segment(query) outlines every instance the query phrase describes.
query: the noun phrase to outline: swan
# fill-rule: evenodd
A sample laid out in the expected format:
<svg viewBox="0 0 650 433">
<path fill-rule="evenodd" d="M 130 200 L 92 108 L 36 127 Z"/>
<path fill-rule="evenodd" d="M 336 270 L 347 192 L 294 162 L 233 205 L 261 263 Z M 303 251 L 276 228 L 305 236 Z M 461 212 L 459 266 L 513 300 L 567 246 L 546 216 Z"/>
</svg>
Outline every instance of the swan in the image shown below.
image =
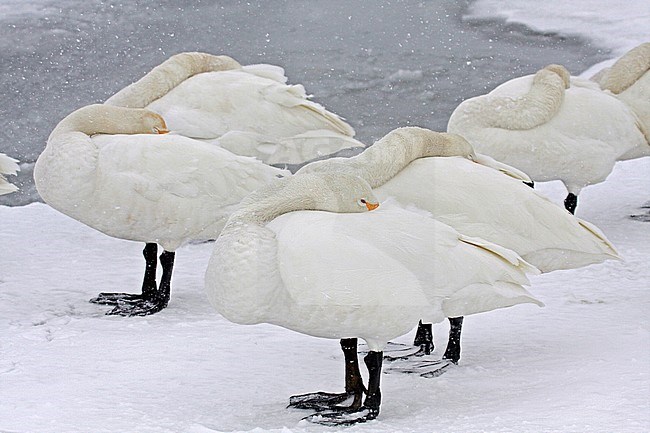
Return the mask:
<svg viewBox="0 0 650 433">
<path fill-rule="evenodd" d="M 362 422 L 376 417 L 379 413 L 381 394 L 379 385 L 383 348 L 389 340 L 409 332 L 420 316 L 436 323 L 453 314 L 472 314 L 522 303 L 542 304 L 525 290 L 526 274 L 538 271 L 511 251 L 478 238 L 467 237 L 427 215 L 386 204 L 380 206 L 369 185 L 359 177 L 342 173 L 309 173 L 278 180 L 248 196 L 231 216 L 215 244 L 205 275 L 205 288 L 210 304 L 227 319 L 238 324 L 269 323 L 312 336 L 335 339 L 363 338 L 371 350 L 364 359 L 370 373 L 366 401 L 360 402 L 362 390 L 358 390 L 355 411 L 342 416 L 338 413 L 320 414 L 308 419 L 315 422 L 329 424 Z"/>
<path fill-rule="evenodd" d="M 153 69 L 141 79 L 118 92 L 107 100 L 105 104 L 136 108 L 147 108 L 163 116 L 170 130 L 185 136 L 210 142 L 239 155 L 255 157 L 268 164 L 298 164 L 348 148 L 366 148 L 354 138 L 355 130 L 341 118 L 310 99 L 302 85 L 288 85 L 284 70 L 279 66 L 263 64 L 242 66 L 232 58 L 197 52 L 187 52 L 174 55 Z"/>
<path fill-rule="evenodd" d="M 16 175 L 20 169 L 18 165 L 18 161 L 0 152 L 0 195 L 8 194 L 19 189 L 6 179 L 5 175 Z"/>
<path fill-rule="evenodd" d="M 290 174 L 286 171 L 265 164 L 253 158 L 239 156 L 218 147 L 179 135 L 167 134 L 167 126 L 161 116 L 149 110 L 96 104 L 80 108 L 61 120 L 49 136 L 46 147 L 35 164 L 34 177 L 37 190 L 44 201 L 57 210 L 109 236 L 146 243 L 144 254 L 146 266 L 141 295 L 103 294 L 93 301 L 118 305 L 108 314 L 131 315 L 145 315 L 154 313 L 166 307 L 169 297 L 175 250 L 189 240 L 216 239 L 231 212 L 248 193 L 266 184 L 276 177 Z M 163 249 L 160 259 L 163 271 L 159 289 L 156 285 L 157 244 Z"/>
<path fill-rule="evenodd" d="M 491 167 L 494 163 L 475 153 L 471 145 L 462 137 L 455 134 L 441 133 L 418 127 L 403 127 L 392 131 L 357 156 L 349 158 L 336 158 L 310 163 L 296 173 L 341 173 L 358 176 L 369 182 L 380 202 L 393 197 L 405 206 L 413 205 L 428 212 L 436 219 L 469 236 L 479 237 L 514 251 L 542 272 L 575 268 L 619 258 L 615 248 L 597 227 L 572 215 L 523 183 L 517 173 L 510 173 L 502 166 Z M 460 337 L 463 318 L 454 313 L 449 320 L 451 324 L 449 343 L 443 357 L 456 364 L 460 358 Z M 414 344 L 427 354 L 434 348 L 430 324 L 420 324 Z M 295 407 L 317 407 L 323 396 L 317 395 L 295 400 Z M 356 346 L 354 341 L 341 342 L 347 362 L 356 363 L 356 353 L 345 353 L 345 347 Z M 476 161 L 485 161 L 488 165 L 477 164 Z M 349 382 L 358 378 L 346 377 Z M 346 389 L 354 387 L 348 382 Z"/>
<path fill-rule="evenodd" d="M 650 145 L 641 131 L 637 117 L 622 101 L 603 91 L 592 81 L 570 76 L 568 71 L 560 65 L 549 65 L 535 74 L 517 78 L 502 84 L 489 93 L 466 100 L 456 108 L 449 119 L 447 131 L 464 136 L 476 150 L 524 171 L 535 181 L 561 180 L 567 188 L 568 194 L 564 202 L 566 209 L 573 213 L 577 205 L 577 197 L 583 187 L 604 181 L 612 170 L 616 161 L 637 158 L 650 155 Z"/>
<path fill-rule="evenodd" d="M 591 78 L 598 83 L 602 89 L 610 91 L 619 99 L 628 105 L 637 116 L 646 139 L 650 144 L 650 42 L 646 42 L 630 50 L 613 64 L 610 68 L 605 68 Z"/>
</svg>

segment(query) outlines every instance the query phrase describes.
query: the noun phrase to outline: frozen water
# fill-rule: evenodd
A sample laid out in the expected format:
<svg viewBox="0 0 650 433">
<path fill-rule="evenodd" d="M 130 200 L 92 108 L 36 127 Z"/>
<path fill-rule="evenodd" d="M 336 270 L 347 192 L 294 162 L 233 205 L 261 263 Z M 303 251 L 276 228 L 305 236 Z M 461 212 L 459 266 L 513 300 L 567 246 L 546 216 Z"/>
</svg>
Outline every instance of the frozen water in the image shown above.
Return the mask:
<svg viewBox="0 0 650 433">
<path fill-rule="evenodd" d="M 482 93 L 515 76 L 530 73 L 550 62 L 565 64 L 574 74 L 607 57 L 587 40 L 529 31 L 525 26 L 512 27 L 499 20 L 463 20 L 466 2 L 452 0 L 372 2 L 361 0 L 331 0 L 324 2 L 277 1 L 271 2 L 248 1 L 190 2 L 171 0 L 132 2 L 108 2 L 101 0 L 26 1 L 0 0 L 0 27 L 0 105 L 5 110 L 0 120 L 0 150 L 24 162 L 18 181 L 21 192 L 0 198 L 0 204 L 23 204 L 38 199 L 32 180 L 32 165 L 44 147 L 49 133 L 60 119 L 82 105 L 104 101 L 110 95 L 134 81 L 173 54 L 184 51 L 201 51 L 229 55 L 244 64 L 265 62 L 284 66 L 292 83 L 303 83 L 315 99 L 353 124 L 359 139 L 369 144 L 398 126 L 417 125 L 444 131 L 448 117 L 460 100 Z"/>
</svg>

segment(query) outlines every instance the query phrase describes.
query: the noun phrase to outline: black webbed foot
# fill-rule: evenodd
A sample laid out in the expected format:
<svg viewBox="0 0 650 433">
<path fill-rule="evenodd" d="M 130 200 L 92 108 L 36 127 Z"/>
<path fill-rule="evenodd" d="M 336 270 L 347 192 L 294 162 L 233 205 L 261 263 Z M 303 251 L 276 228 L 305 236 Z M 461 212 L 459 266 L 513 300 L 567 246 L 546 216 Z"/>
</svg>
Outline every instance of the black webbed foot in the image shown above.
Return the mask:
<svg viewBox="0 0 650 433">
<path fill-rule="evenodd" d="M 379 413 L 379 409 L 362 406 L 361 408 L 354 410 L 336 410 L 314 414 L 302 419 L 312 423 L 333 427 L 336 426 L 350 426 L 355 424 L 362 423 L 375 419 Z"/>
<path fill-rule="evenodd" d="M 106 315 L 116 315 L 128 317 L 129 316 L 145 316 L 157 313 L 166 307 L 168 303 L 163 300 L 149 299 L 142 298 L 138 301 L 118 302 L 117 304 L 112 310 L 106 313 Z"/>
<path fill-rule="evenodd" d="M 140 302 L 144 299 L 142 294 L 118 293 L 100 293 L 97 297 L 90 299 L 89 302 L 97 304 L 108 305 L 118 305 L 124 303 L 136 303 Z"/>
<path fill-rule="evenodd" d="M 357 396 L 353 393 L 346 393 L 348 392 L 338 393 L 315 392 L 290 397 L 289 408 L 303 409 L 321 411 L 326 411 L 330 410 L 334 411 L 354 408 L 359 408 L 361 404 L 361 395 Z"/>
</svg>

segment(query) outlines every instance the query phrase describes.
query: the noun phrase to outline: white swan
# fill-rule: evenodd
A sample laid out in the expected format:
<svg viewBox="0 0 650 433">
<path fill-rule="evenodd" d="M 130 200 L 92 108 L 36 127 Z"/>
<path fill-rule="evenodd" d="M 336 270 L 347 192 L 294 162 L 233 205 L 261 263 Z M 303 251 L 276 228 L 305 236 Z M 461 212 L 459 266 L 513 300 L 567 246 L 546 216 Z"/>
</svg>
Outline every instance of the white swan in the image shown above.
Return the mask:
<svg viewBox="0 0 650 433">
<path fill-rule="evenodd" d="M 242 66 L 230 57 L 193 52 L 174 55 L 136 82 L 125 88 L 107 100 L 106 104 L 136 108 L 147 108 L 163 116 L 170 130 L 188 137 L 212 142 L 238 155 L 253 156 L 268 164 L 297 164 L 347 148 L 365 146 L 354 138 L 354 129 L 336 115 L 309 99 L 302 85 L 287 85 L 283 68 L 271 65 L 256 65 Z"/>
<path fill-rule="evenodd" d="M 499 86 L 488 94 L 468 99 L 460 104 L 450 116 L 447 131 L 462 135 L 479 151 L 524 171 L 535 181 L 562 180 L 569 193 L 565 201 L 565 207 L 573 213 L 577 204 L 577 196 L 585 186 L 603 181 L 610 173 L 616 161 L 630 159 L 650 155 L 650 147 L 639 127 L 636 116 L 624 103 L 599 88 L 597 84 L 588 80 L 572 77 L 564 67 L 557 65 L 550 65 L 535 74 L 514 79 Z"/>
<path fill-rule="evenodd" d="M 383 206 L 372 212 L 363 212 L 378 206 L 368 183 L 355 176 L 337 173 L 313 173 L 279 180 L 270 186 L 252 193 L 233 214 L 216 242 L 206 273 L 205 285 L 209 300 L 218 312 L 231 321 L 242 324 L 271 323 L 306 334 L 326 338 L 364 338 L 371 351 L 365 359 L 370 375 L 367 397 L 358 413 L 346 415 L 346 422 L 356 422 L 375 418 L 379 411 L 380 398 L 379 383 L 383 346 L 391 339 L 408 332 L 420 317 L 437 322 L 450 315 L 476 313 L 527 302 L 541 304 L 521 286 L 528 282 L 525 273 L 537 271 L 510 251 L 477 238 L 467 237 L 428 216 L 395 206 Z M 336 414 L 331 418 L 319 415 L 314 422 L 340 422 Z"/>
<path fill-rule="evenodd" d="M 305 165 L 298 173 L 337 172 L 359 176 L 369 182 L 380 201 L 392 197 L 405 205 L 414 205 L 418 208 L 430 212 L 433 217 L 466 235 L 479 237 L 513 250 L 543 272 L 580 267 L 618 257 L 615 248 L 595 226 L 572 215 L 512 176 L 506 176 L 490 167 L 472 162 L 485 160 L 483 156 L 475 154 L 471 145 L 461 136 L 436 132 L 418 127 L 404 127 L 392 131 L 360 154 L 351 158 L 334 158 Z M 462 318 L 451 315 L 450 341 L 443 357 L 456 363 L 460 358 L 460 337 Z M 424 353 L 429 353 L 433 345 L 430 325 L 419 327 L 415 345 L 423 345 Z M 496 167 L 507 172 L 507 167 Z"/>
<path fill-rule="evenodd" d="M 59 123 L 50 135 L 45 149 L 36 162 L 34 176 L 37 189 L 44 201 L 57 210 L 110 236 L 147 243 L 144 253 L 147 262 L 142 295 L 106 294 L 95 301 L 103 303 L 119 304 L 111 314 L 132 315 L 151 314 L 165 307 L 169 299 L 170 281 L 175 250 L 189 240 L 212 239 L 217 237 L 229 215 L 245 195 L 275 178 L 288 172 L 267 165 L 253 158 L 238 156 L 218 147 L 178 135 L 168 134 L 160 135 L 155 132 L 166 132 L 166 126 L 161 116 L 148 110 L 97 104 L 84 107 L 70 114 Z M 156 243 L 164 249 L 161 259 L 163 274 L 159 290 L 156 289 Z M 132 300 L 132 305 L 123 305 L 123 300 Z"/>
<path fill-rule="evenodd" d="M 5 176 L 8 175 L 16 175 L 20 169 L 18 165 L 18 161 L 4 154 L 0 153 L 0 195 L 8 194 L 19 189 L 7 180 Z"/>
<path fill-rule="evenodd" d="M 629 51 L 619 59 L 610 67 L 602 70 L 590 79 L 597 81 L 603 90 L 609 90 L 632 109 L 639 118 L 641 128 L 648 142 L 650 143 L 650 42 L 646 42 Z"/>
</svg>

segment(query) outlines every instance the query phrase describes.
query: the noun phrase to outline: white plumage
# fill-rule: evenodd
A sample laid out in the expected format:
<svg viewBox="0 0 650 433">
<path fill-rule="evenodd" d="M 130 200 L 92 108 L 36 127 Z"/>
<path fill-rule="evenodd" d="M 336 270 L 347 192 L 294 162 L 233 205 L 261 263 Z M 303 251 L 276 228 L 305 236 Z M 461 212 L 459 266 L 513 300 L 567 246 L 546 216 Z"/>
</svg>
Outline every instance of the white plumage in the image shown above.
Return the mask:
<svg viewBox="0 0 650 433">
<path fill-rule="evenodd" d="M 333 153 L 345 148 L 365 146 L 353 138 L 354 130 L 338 116 L 328 111 L 321 105 L 310 100 L 302 85 L 286 85 L 287 78 L 282 67 L 266 64 L 242 66 L 228 56 L 216 56 L 204 53 L 182 53 L 174 56 L 155 68 L 141 79 L 109 98 L 107 104 L 151 109 L 164 117 L 170 130 L 189 137 L 208 141 L 239 155 L 253 156 L 269 164 L 296 164 Z"/>
<path fill-rule="evenodd" d="M 479 237 L 513 250 L 544 272 L 560 269 L 570 269 L 618 257 L 615 248 L 595 226 L 572 215 L 523 183 L 516 175 L 505 175 L 501 171 L 508 173 L 508 168 L 498 165 L 499 171 L 488 165 L 495 164 L 474 153 L 471 145 L 458 135 L 439 133 L 418 127 L 407 127 L 394 130 L 360 154 L 351 158 L 334 158 L 307 164 L 298 173 L 321 172 L 342 172 L 355 175 L 368 180 L 380 201 L 392 196 L 404 205 L 414 205 L 418 208 L 430 212 L 434 218 L 447 224 L 466 235 Z M 474 161 L 485 161 L 486 166 Z"/>
<path fill-rule="evenodd" d="M 618 257 L 615 248 L 597 227 L 572 215 L 523 183 L 521 174 L 480 154 L 475 154 L 471 145 L 461 136 L 436 132 L 416 127 L 407 127 L 394 130 L 360 154 L 351 158 L 334 158 L 307 164 L 298 173 L 345 173 L 358 176 L 368 181 L 379 199 L 394 198 L 404 205 L 413 206 L 429 213 L 437 220 L 447 224 L 465 235 L 478 237 L 515 251 L 543 272 L 580 267 Z M 461 321 L 452 322 L 452 331 L 458 335 L 456 339 L 451 338 L 444 357 L 456 362 L 460 359 L 460 343 Z M 447 308 L 448 317 L 463 316 L 459 310 Z M 416 337 L 428 353 L 434 341 L 423 341 Z"/>
<path fill-rule="evenodd" d="M 641 130 L 637 117 L 623 102 L 603 91 L 594 83 L 588 80 L 569 76 L 568 71 L 559 65 L 550 65 L 535 74 L 511 80 L 499 86 L 488 94 L 471 98 L 461 103 L 453 112 L 448 123 L 448 131 L 462 135 L 479 151 L 524 171 L 535 181 L 561 180 L 574 197 L 564 202 L 570 211 L 574 211 L 578 195 L 585 186 L 604 181 L 617 161 L 650 155 L 650 147 Z"/>
<path fill-rule="evenodd" d="M 650 42 L 646 42 L 630 50 L 613 64 L 611 68 L 605 68 L 591 79 L 598 82 L 603 90 L 611 91 L 618 98 L 628 105 L 637 116 L 642 130 L 648 142 L 650 143 Z"/>
</svg>

